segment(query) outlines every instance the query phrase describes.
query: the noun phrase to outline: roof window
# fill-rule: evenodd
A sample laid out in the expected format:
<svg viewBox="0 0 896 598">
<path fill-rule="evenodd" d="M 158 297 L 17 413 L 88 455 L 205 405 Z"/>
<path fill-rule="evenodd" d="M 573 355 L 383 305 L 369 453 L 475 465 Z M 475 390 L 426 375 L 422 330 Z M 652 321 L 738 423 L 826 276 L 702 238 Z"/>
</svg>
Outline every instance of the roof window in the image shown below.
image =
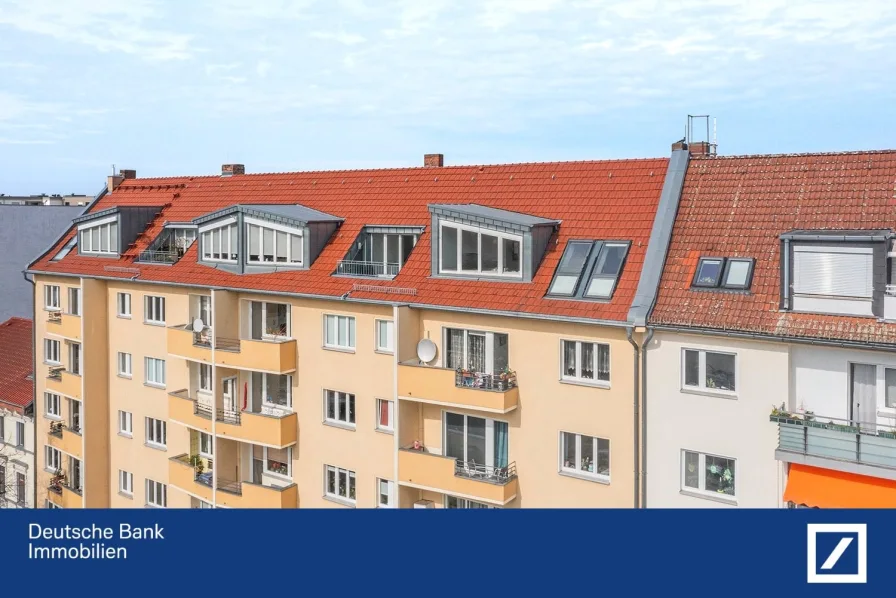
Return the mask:
<svg viewBox="0 0 896 598">
<path fill-rule="evenodd" d="M 721 288 L 733 290 L 744 290 L 749 289 L 752 279 L 754 260 L 749 258 L 700 257 L 691 287 L 708 289 Z"/>
<path fill-rule="evenodd" d="M 608 299 L 612 297 L 630 245 L 628 241 L 569 240 L 548 291 L 548 296 L 589 299 Z M 588 283 L 582 284 L 584 278 Z"/>
</svg>

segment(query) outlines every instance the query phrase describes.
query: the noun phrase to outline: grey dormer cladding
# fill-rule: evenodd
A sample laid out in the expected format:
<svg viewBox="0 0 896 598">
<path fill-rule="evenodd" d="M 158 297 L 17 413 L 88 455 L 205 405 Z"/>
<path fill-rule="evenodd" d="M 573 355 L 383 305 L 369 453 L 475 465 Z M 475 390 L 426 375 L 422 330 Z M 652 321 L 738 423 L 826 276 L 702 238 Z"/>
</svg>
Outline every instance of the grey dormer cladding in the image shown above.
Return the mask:
<svg viewBox="0 0 896 598">
<path fill-rule="evenodd" d="M 426 227 L 422 226 L 385 225 L 365 225 L 360 234 L 414 234 L 419 235 L 423 233 Z"/>
<path fill-rule="evenodd" d="M 118 206 L 77 217 L 72 221 L 75 228 L 84 225 L 89 225 L 90 221 L 105 219 L 111 216 L 116 216 L 118 227 L 118 247 L 116 253 L 120 254 L 126 251 L 136 240 L 139 235 L 145 231 L 162 210 L 164 206 Z"/>
<path fill-rule="evenodd" d="M 439 260 L 440 234 L 439 221 L 454 222 L 479 227 L 483 229 L 522 235 L 521 260 L 523 283 L 531 281 L 543 257 L 550 239 L 562 221 L 475 204 L 429 204 L 428 208 L 432 218 L 431 264 L 433 275 L 463 278 L 491 279 L 485 275 L 467 275 L 460 273 L 441 274 Z M 505 277 L 497 277 L 493 279 L 504 281 L 512 280 Z"/>
<path fill-rule="evenodd" d="M 192 220 L 193 224 L 201 227 L 229 217 L 236 218 L 238 245 L 238 258 L 235 264 L 210 262 L 203 259 L 202 235 L 197 236 L 197 261 L 203 265 L 240 274 L 267 273 L 287 270 L 308 269 L 321 252 L 331 236 L 345 219 L 297 204 L 240 204 L 210 213 Z M 302 230 L 303 262 L 301 266 L 287 265 L 262 265 L 247 263 L 248 245 L 245 222 L 247 217 Z"/>
</svg>

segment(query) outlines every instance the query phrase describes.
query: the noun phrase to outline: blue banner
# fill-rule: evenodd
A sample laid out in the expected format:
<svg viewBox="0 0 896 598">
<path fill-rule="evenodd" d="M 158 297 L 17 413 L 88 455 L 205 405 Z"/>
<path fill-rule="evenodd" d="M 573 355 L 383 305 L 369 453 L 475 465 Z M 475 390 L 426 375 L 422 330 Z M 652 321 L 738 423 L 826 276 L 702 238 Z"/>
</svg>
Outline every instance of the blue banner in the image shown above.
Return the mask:
<svg viewBox="0 0 896 598">
<path fill-rule="evenodd" d="M 316 510 L 267 511 L 161 510 L 8 510 L 0 512 L 0 563 L 6 572 L 3 589 L 16 596 L 60 592 L 64 595 L 151 595 L 157 598 L 192 593 L 229 595 L 243 590 L 258 595 L 339 596 L 349 594 L 408 596 L 505 596 L 511 593 L 589 596 L 732 596 L 893 595 L 896 589 L 895 551 L 896 517 L 892 511 L 788 510 Z"/>
</svg>

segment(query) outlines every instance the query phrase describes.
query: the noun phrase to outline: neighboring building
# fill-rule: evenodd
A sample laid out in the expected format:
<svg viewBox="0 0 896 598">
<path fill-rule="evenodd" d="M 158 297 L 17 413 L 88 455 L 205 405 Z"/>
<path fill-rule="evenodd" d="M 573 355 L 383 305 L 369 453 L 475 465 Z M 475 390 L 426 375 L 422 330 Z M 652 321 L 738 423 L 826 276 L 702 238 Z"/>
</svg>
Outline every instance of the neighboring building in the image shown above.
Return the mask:
<svg viewBox="0 0 896 598">
<path fill-rule="evenodd" d="M 31 508 L 35 507 L 34 482 L 36 460 L 35 455 L 33 395 L 34 389 L 32 359 L 32 321 L 20 318 L 12 318 L 0 324 L 0 508 Z"/>
<path fill-rule="evenodd" d="M 109 179 L 108 188 L 55 244 L 28 268 L 34 278 L 38 396 L 51 395 L 64 425 L 58 429 L 37 417 L 38 445 L 58 447 L 63 475 L 41 477 L 53 506 L 74 507 L 528 507 L 629 507 L 638 505 L 638 345 L 645 330 L 631 325 L 654 301 L 650 278 L 641 279 L 642 267 L 658 279 L 664 254 L 653 249 L 656 226 L 670 228 L 687 160 L 680 150 L 666 159 L 443 167 L 442 155 L 426 155 L 424 168 L 246 175 L 242 165 L 225 165 L 220 176 L 138 179 L 132 170 Z"/>
<path fill-rule="evenodd" d="M 645 473 L 648 507 L 698 507 L 727 506 L 896 507 L 896 247 L 896 151 L 824 154 L 717 157 L 695 156 L 690 161 L 656 303 L 648 323 L 655 333 L 647 349 L 646 420 L 647 463 Z"/>
<path fill-rule="evenodd" d="M 0 321 L 4 321 L 12 317 L 24 317 L 29 319 L 33 318 L 32 285 L 23 278 L 22 271 L 27 264 L 42 252 L 62 234 L 71 224 L 72 219 L 82 213 L 85 208 L 73 207 L 50 207 L 39 209 L 27 206 L 0 205 L 0 245 L 4 250 L 4 257 L 0 262 Z"/>
<path fill-rule="evenodd" d="M 61 195 L 57 194 L 51 195 L 37 195 L 19 196 L 0 194 L 0 205 L 33 206 L 86 206 L 92 201 L 93 197 L 85 195 Z"/>
</svg>

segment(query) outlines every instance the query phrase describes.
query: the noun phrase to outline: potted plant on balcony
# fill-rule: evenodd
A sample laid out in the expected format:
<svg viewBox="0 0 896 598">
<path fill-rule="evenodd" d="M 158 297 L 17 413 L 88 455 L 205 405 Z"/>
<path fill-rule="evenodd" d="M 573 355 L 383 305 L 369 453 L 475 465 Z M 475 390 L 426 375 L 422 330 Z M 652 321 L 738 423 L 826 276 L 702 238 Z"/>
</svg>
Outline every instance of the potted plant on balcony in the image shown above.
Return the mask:
<svg viewBox="0 0 896 598">
<path fill-rule="evenodd" d="M 505 366 L 498 376 L 497 385 L 500 390 L 504 391 L 516 386 L 516 373 L 508 367 Z"/>
</svg>

